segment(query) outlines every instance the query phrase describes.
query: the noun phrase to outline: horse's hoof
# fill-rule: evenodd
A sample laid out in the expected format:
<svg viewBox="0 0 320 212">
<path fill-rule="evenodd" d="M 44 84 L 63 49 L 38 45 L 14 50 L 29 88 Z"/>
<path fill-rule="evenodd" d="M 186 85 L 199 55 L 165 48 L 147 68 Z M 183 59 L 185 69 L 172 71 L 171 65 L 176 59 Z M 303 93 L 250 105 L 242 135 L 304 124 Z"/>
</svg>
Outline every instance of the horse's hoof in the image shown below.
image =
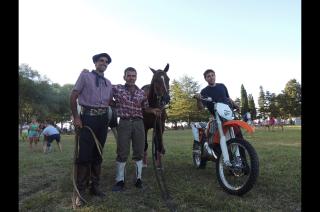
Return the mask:
<svg viewBox="0 0 320 212">
<path fill-rule="evenodd" d="M 161 170 L 164 171 L 164 167 L 161 165 L 159 165 L 159 167 L 158 165 L 156 169 L 159 171 Z"/>
</svg>

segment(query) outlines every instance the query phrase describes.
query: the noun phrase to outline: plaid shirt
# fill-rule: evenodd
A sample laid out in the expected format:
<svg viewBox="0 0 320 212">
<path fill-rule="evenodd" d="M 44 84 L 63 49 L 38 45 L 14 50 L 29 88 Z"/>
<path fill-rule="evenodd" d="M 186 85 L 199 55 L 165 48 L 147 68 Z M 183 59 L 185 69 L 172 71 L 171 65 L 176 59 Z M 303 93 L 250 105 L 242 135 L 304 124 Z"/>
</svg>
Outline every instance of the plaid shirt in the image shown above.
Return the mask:
<svg viewBox="0 0 320 212">
<path fill-rule="evenodd" d="M 136 86 L 135 85 L 136 89 L 133 95 L 131 95 L 126 85 L 122 85 L 118 84 L 120 85 L 112 85 L 113 96 L 115 100 L 116 104 L 117 115 L 121 118 L 134 118 L 138 117 L 143 118 L 142 111 L 142 109 L 148 108 L 149 106 L 147 98 L 145 95 L 144 91 L 140 89 Z"/>
</svg>

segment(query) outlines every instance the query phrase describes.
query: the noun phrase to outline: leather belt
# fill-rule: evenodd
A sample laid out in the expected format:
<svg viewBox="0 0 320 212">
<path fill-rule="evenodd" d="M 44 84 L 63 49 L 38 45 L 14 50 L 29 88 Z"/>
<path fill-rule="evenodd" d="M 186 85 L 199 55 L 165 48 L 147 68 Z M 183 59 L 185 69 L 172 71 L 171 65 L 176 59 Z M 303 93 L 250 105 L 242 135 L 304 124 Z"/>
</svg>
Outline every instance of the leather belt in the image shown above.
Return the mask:
<svg viewBox="0 0 320 212">
<path fill-rule="evenodd" d="M 97 116 L 102 115 L 106 113 L 107 113 L 108 109 L 107 107 L 105 108 L 93 108 L 81 107 L 81 113 L 85 115 L 93 116 Z"/>
</svg>

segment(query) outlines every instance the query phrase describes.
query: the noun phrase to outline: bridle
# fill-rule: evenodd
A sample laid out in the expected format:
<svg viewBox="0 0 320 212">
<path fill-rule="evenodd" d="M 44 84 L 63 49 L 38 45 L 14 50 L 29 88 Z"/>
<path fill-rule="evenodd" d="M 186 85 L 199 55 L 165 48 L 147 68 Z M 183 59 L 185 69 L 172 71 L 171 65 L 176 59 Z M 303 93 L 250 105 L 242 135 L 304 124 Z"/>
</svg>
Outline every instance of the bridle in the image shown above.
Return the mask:
<svg viewBox="0 0 320 212">
<path fill-rule="evenodd" d="M 168 104 L 170 100 L 169 93 L 169 89 L 165 81 L 165 77 L 162 75 L 160 76 L 161 80 L 153 78 L 152 83 L 153 81 L 153 90 L 154 94 L 156 97 L 157 103 L 157 107 L 163 110 L 165 106 L 166 105 Z M 164 92 L 159 93 L 159 87 L 164 88 Z M 163 90 L 162 88 L 161 91 Z"/>
</svg>

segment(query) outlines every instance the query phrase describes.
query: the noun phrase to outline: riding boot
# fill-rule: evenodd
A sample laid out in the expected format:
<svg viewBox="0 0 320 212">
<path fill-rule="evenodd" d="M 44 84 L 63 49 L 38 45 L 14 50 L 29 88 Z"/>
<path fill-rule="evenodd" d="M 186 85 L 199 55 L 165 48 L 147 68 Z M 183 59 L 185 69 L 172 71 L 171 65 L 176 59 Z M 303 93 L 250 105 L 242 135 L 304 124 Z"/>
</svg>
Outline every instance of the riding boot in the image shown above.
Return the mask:
<svg viewBox="0 0 320 212">
<path fill-rule="evenodd" d="M 125 172 L 125 168 L 126 162 L 120 162 L 116 161 L 116 184 L 112 187 L 112 191 L 116 192 L 119 191 L 123 191 L 124 189 Z"/>
<path fill-rule="evenodd" d="M 142 188 L 142 179 L 141 181 L 142 175 L 142 167 L 143 165 L 142 160 L 138 160 L 140 161 L 136 161 L 136 181 L 135 186 L 138 188 Z"/>
<path fill-rule="evenodd" d="M 143 167 L 147 167 L 147 151 L 144 151 L 143 158 Z"/>
<path fill-rule="evenodd" d="M 77 194 L 75 201 L 75 206 L 78 207 L 82 207 L 85 203 L 82 198 L 83 198 L 89 177 L 90 170 L 88 165 L 82 165 L 78 164 L 77 167 L 77 173 L 76 182 L 77 188 L 79 192 L 79 194 Z M 80 193 L 80 197 L 79 195 Z"/>
<path fill-rule="evenodd" d="M 90 193 L 93 195 L 101 197 L 104 197 L 105 195 L 99 188 L 99 184 L 101 172 L 101 164 L 92 164 L 91 167 L 91 184 Z"/>
<path fill-rule="evenodd" d="M 200 149 L 200 142 L 196 140 L 194 140 L 193 145 L 193 152 L 198 152 Z"/>
</svg>

